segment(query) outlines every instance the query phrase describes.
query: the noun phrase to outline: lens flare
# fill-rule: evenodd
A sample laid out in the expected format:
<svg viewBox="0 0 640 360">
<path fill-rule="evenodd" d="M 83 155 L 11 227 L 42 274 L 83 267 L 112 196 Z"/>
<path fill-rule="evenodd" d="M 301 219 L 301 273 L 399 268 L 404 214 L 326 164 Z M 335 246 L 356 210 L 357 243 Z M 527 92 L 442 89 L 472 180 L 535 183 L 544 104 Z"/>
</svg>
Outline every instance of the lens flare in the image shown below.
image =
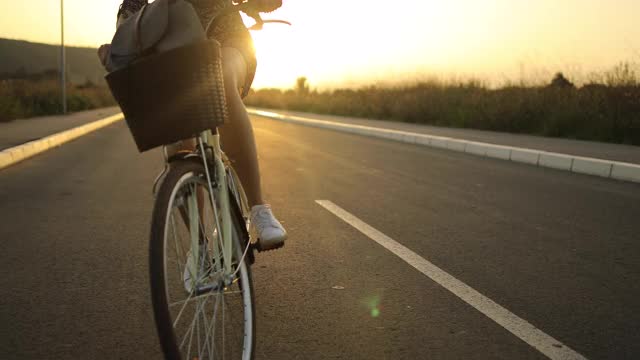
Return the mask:
<svg viewBox="0 0 640 360">
<path fill-rule="evenodd" d="M 376 318 L 380 316 L 381 312 L 380 302 L 381 302 L 380 296 L 376 295 L 373 296 L 365 300 L 365 303 L 370 313 L 371 317 Z"/>
<path fill-rule="evenodd" d="M 380 310 L 377 308 L 375 308 L 371 310 L 371 316 L 375 318 L 379 316 L 380 314 Z"/>
</svg>

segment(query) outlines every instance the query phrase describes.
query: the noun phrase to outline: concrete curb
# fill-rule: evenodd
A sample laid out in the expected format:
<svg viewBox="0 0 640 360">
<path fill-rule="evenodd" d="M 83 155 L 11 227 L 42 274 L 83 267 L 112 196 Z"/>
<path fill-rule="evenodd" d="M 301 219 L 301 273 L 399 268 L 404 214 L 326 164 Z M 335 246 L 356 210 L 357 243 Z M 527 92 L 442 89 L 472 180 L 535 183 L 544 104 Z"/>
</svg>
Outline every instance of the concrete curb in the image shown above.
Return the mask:
<svg viewBox="0 0 640 360">
<path fill-rule="evenodd" d="M 510 161 L 571 172 L 640 183 L 640 165 L 636 164 L 570 155 L 531 149 L 499 145 L 417 133 L 358 125 L 319 120 L 290 115 L 284 115 L 273 112 L 252 109 L 248 109 L 248 113 L 277 120 L 328 129 L 387 139 L 407 143 L 467 153 L 474 155 Z"/>
<path fill-rule="evenodd" d="M 17 146 L 0 151 L 0 169 L 4 168 L 58 146 L 111 124 L 124 118 L 123 114 L 119 113 L 106 118 L 48 136 Z"/>
</svg>

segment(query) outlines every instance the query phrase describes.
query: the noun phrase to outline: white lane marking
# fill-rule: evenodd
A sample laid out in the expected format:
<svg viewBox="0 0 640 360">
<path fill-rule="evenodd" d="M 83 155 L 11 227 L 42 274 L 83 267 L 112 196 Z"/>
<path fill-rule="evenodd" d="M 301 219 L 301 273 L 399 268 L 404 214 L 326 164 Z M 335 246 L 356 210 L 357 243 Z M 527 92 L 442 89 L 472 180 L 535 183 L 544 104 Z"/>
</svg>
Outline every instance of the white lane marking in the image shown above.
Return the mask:
<svg viewBox="0 0 640 360">
<path fill-rule="evenodd" d="M 542 331 L 467 285 L 436 266 L 406 247 L 365 223 L 353 215 L 328 200 L 315 200 L 318 204 L 390 251 L 446 289 L 534 348 L 551 359 L 587 359 L 585 357 Z"/>
<path fill-rule="evenodd" d="M 436 136 L 425 133 L 410 132 L 398 130 L 325 120 L 320 120 L 307 117 L 282 114 L 249 108 L 246 110 L 251 114 L 281 121 L 294 123 L 381 138 L 390 139 L 401 142 L 474 154 L 480 156 L 545 167 L 572 172 L 640 183 L 640 164 L 629 163 L 550 152 L 541 150 L 499 145 L 490 143 L 470 141 L 456 138 Z M 581 159 L 582 166 L 574 167 L 573 162 Z M 602 166 L 609 166 L 609 171 L 602 170 Z"/>
<path fill-rule="evenodd" d="M 0 150 L 0 169 L 4 168 L 56 147 L 97 130 L 113 123 L 124 119 L 122 112 L 103 119 L 98 120 L 53 134 L 47 136 L 40 139 L 31 141 L 8 149 Z"/>
</svg>

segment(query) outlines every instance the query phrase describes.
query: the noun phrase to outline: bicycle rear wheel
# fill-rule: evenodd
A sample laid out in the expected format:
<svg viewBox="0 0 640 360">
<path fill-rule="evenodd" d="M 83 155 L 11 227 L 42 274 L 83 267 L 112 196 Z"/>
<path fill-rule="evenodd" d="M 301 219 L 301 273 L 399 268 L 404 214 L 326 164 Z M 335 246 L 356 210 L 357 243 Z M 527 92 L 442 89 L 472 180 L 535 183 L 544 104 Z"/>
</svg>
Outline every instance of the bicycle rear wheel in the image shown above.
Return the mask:
<svg viewBox="0 0 640 360">
<path fill-rule="evenodd" d="M 255 345 L 255 316 L 251 275 L 248 261 L 241 261 L 247 239 L 242 239 L 244 222 L 233 215 L 233 255 L 231 259 L 222 258 L 220 231 L 213 212 L 220 214 L 216 193 L 210 195 L 203 164 L 189 160 L 181 160 L 171 163 L 170 169 L 158 191 L 153 213 L 150 242 L 150 273 L 152 300 L 157 330 L 165 357 L 171 359 L 252 359 Z M 224 270 L 225 261 L 232 261 L 232 278 Z"/>
</svg>

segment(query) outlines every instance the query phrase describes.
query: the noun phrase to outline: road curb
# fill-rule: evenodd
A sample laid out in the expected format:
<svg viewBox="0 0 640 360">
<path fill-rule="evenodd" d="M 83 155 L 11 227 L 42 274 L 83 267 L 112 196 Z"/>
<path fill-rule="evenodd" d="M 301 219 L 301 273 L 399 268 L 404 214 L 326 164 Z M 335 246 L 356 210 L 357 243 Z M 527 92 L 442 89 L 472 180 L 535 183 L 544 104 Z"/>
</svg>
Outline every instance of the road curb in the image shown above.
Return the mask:
<svg viewBox="0 0 640 360">
<path fill-rule="evenodd" d="M 250 114 L 287 122 L 381 138 L 412 144 L 450 150 L 480 156 L 566 171 L 583 174 L 640 183 L 640 165 L 629 163 L 550 152 L 532 149 L 498 145 L 489 143 L 478 142 L 446 137 L 366 126 L 340 123 L 330 121 L 313 119 L 291 115 L 284 115 L 273 112 L 254 109 L 247 109 Z"/>
<path fill-rule="evenodd" d="M 10 148 L 0 151 L 0 169 L 4 168 L 58 146 L 111 124 L 124 118 L 123 114 L 119 113 L 100 120 L 94 121 L 90 123 L 67 130 L 54 134 Z"/>
</svg>

